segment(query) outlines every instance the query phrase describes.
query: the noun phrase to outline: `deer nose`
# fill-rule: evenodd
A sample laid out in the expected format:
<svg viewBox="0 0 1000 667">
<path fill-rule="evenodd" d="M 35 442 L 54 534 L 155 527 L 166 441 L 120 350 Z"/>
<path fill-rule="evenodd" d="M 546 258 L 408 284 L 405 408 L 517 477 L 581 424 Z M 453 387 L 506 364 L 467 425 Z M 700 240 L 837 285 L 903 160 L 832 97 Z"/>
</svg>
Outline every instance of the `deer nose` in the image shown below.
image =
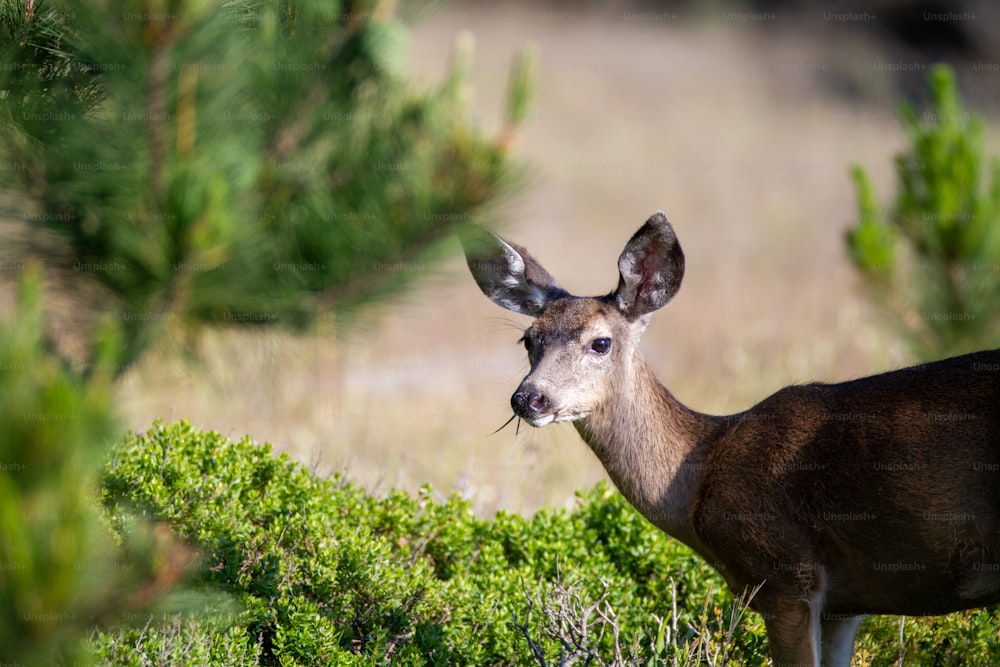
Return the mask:
<svg viewBox="0 0 1000 667">
<path fill-rule="evenodd" d="M 549 400 L 545 394 L 533 388 L 520 388 L 512 395 L 511 402 L 512 408 L 517 415 L 528 420 L 548 411 L 550 404 Z"/>
</svg>

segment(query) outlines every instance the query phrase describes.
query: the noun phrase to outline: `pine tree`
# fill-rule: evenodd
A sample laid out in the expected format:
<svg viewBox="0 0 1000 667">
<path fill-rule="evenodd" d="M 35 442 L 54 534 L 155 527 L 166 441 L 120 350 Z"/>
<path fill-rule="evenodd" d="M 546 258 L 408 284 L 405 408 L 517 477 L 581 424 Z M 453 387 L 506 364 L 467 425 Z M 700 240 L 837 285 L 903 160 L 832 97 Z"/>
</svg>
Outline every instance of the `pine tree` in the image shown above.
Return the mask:
<svg viewBox="0 0 1000 667">
<path fill-rule="evenodd" d="M 1000 159 L 986 160 L 983 155 L 983 128 L 981 120 L 964 110 L 957 92 L 953 74 L 946 66 L 937 66 L 930 73 L 931 108 L 920 115 L 912 105 L 902 106 L 901 121 L 910 141 L 909 149 L 895 158 L 897 189 L 891 208 L 882 211 L 867 173 L 858 165 L 852 170 L 858 196 L 859 218 L 857 225 L 848 232 L 847 243 L 852 259 L 861 272 L 868 289 L 898 327 L 915 356 L 922 359 L 936 358 L 1000 345 Z"/>
<path fill-rule="evenodd" d="M 122 4 L 68 0 L 50 5 L 32 0 L 5 2 L 0 19 L 0 131 L 7 168 L 0 180 L 25 192 L 30 201 L 22 214 L 33 233 L 55 232 L 46 244 L 33 244 L 53 272 L 89 286 L 90 305 L 123 333 L 114 369 L 122 373 L 164 330 L 190 332 L 204 325 L 306 327 L 411 284 L 455 226 L 489 213 L 490 203 L 509 190 L 515 173 L 507 148 L 530 96 L 532 58 L 518 59 L 509 93 L 508 125 L 498 138 L 487 138 L 470 123 L 464 90 L 465 57 L 459 58 L 439 91 L 415 92 L 407 84 L 405 27 L 392 14 L 392 2 L 307 0 L 225 2 L 136 0 Z M 93 325 L 74 363 L 85 370 L 94 367 Z"/>
</svg>

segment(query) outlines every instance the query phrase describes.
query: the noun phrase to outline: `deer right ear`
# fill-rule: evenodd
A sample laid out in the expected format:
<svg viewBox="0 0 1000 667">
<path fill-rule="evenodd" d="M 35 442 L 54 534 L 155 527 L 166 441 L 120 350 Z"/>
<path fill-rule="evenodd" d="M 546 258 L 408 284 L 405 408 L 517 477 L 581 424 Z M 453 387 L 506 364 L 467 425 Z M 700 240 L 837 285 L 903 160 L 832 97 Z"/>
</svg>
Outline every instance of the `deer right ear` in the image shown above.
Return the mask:
<svg viewBox="0 0 1000 667">
<path fill-rule="evenodd" d="M 662 307 L 673 298 L 680 286 L 684 271 L 684 256 L 673 229 L 663 211 L 656 211 L 628 242 L 619 259 L 620 281 L 613 296 L 619 309 L 629 321 L 633 321 Z"/>
<path fill-rule="evenodd" d="M 461 238 L 470 271 L 483 293 L 493 302 L 508 310 L 535 317 L 539 316 L 554 299 L 568 296 L 568 292 L 559 287 L 551 275 L 521 247 L 507 242 L 478 225 L 468 225 L 463 231 Z"/>
</svg>

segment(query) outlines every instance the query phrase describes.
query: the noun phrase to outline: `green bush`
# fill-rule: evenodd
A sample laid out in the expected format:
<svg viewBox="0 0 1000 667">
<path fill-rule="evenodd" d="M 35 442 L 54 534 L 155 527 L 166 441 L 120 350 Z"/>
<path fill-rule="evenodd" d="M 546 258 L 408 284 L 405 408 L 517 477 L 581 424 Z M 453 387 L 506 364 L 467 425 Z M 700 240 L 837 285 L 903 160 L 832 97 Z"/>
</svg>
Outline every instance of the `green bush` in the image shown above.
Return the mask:
<svg viewBox="0 0 1000 667">
<path fill-rule="evenodd" d="M 143 614 L 131 618 L 128 624 L 113 631 L 106 631 L 95 634 L 91 644 L 92 654 L 100 655 L 102 663 L 119 667 L 158 667 L 162 665 L 220 665 L 260 665 L 261 646 L 245 627 L 235 624 L 233 618 L 206 612 L 194 614 Z"/>
<path fill-rule="evenodd" d="M 0 544 L 0 664 L 54 663 L 58 659 L 73 660 L 81 631 L 107 613 L 117 600 L 116 585 L 120 586 L 127 573 L 101 521 L 98 509 L 92 500 L 102 459 L 115 437 L 110 407 L 110 382 L 99 376 L 84 384 L 45 352 L 42 333 L 43 322 L 39 302 L 41 283 L 36 272 L 23 280 L 15 317 L 0 324 Z"/>
<path fill-rule="evenodd" d="M 859 220 L 846 237 L 853 263 L 861 270 L 867 288 L 892 317 L 918 359 L 936 358 L 1000 345 L 1000 158 L 983 164 L 983 123 L 963 109 L 950 68 L 938 65 L 930 73 L 931 109 L 920 115 L 912 105 L 902 106 L 902 123 L 911 143 L 908 150 L 896 158 L 897 195 L 888 211 L 882 211 L 867 173 L 858 165 L 852 171 L 858 196 Z"/>
<path fill-rule="evenodd" d="M 581 496 L 576 511 L 542 510 L 531 519 L 501 512 L 491 522 L 473 516 L 469 503 L 457 497 L 439 500 L 426 488 L 416 498 L 397 491 L 378 499 L 340 478 L 326 479 L 250 440 L 234 442 L 214 433 L 202 433 L 183 422 L 171 425 L 156 424 L 145 434 L 131 436 L 116 450 L 105 472 L 103 497 L 111 523 L 121 531 L 135 516 L 170 522 L 177 534 L 204 552 L 195 584 L 232 592 L 242 609 L 227 629 L 202 630 L 196 617 L 141 636 L 130 629 L 129 643 L 150 654 L 161 649 L 168 634 L 177 645 L 199 642 L 202 656 L 238 646 L 244 664 L 478 664 L 537 664 L 527 637 L 538 646 L 544 660 L 553 665 L 571 649 L 611 656 L 618 650 L 640 662 L 686 650 L 707 626 L 723 628 L 731 602 L 714 572 L 689 550 L 659 533 L 614 492 L 601 485 Z M 552 600 L 561 595 L 608 606 L 620 632 L 591 636 L 578 647 L 567 646 L 555 631 Z M 114 647 L 123 645 L 119 630 L 99 633 L 92 642 L 106 664 L 117 664 Z M 736 637 L 756 657 L 745 664 L 761 664 L 762 627 L 757 622 Z M 676 604 L 678 619 L 667 618 Z"/>
<path fill-rule="evenodd" d="M 228 608 L 218 594 L 204 594 L 182 585 L 195 556 L 191 549 L 173 540 L 165 527 L 134 520 L 121 521 L 115 540 L 97 501 L 102 464 L 120 436 L 113 414 L 110 372 L 102 362 L 86 381 L 66 368 L 46 348 L 42 331 L 44 320 L 40 306 L 42 287 L 38 272 L 32 269 L 23 277 L 14 318 L 0 323 L 0 478 L 0 664 L 21 665 L 78 664 L 85 656 L 80 643 L 95 627 L 141 619 L 187 609 L 198 609 L 209 603 L 224 611 Z M 114 327 L 108 327 L 96 346 L 98 362 L 105 359 L 100 352 L 114 345 Z"/>
<path fill-rule="evenodd" d="M 1000 612 L 995 608 L 983 610 L 974 610 L 937 617 L 905 617 L 903 625 L 902 645 L 900 642 L 900 617 L 891 616 L 873 617 L 865 622 L 858 638 L 858 654 L 862 659 L 861 664 L 886 665 L 898 664 L 899 657 L 903 655 L 903 664 L 933 665 L 939 667 L 991 667 L 1000 663 L 1000 645 L 997 641 L 997 633 L 1000 626 Z"/>
</svg>

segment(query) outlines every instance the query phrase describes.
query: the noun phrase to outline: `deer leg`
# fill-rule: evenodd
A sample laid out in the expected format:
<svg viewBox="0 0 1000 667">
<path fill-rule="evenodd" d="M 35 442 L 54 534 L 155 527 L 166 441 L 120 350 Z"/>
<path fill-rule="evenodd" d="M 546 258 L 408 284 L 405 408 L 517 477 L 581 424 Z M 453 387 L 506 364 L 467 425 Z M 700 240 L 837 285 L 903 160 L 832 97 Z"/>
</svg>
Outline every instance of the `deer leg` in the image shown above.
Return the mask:
<svg viewBox="0 0 1000 667">
<path fill-rule="evenodd" d="M 813 609 L 803 600 L 788 599 L 781 607 L 781 611 L 764 614 L 770 652 L 774 667 L 820 667 L 820 627 Z"/>
<path fill-rule="evenodd" d="M 864 617 L 860 615 L 840 618 L 821 618 L 821 631 L 822 667 L 850 667 L 856 633 Z"/>
</svg>

